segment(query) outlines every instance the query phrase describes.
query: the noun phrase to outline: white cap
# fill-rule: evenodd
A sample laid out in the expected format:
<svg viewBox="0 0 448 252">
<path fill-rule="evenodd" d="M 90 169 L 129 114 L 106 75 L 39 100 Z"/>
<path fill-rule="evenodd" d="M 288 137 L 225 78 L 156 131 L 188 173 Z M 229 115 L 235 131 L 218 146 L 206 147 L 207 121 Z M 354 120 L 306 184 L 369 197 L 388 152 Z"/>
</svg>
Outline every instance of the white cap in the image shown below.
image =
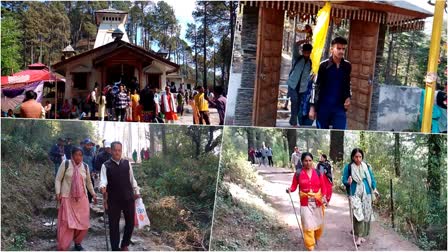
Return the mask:
<svg viewBox="0 0 448 252">
<path fill-rule="evenodd" d="M 111 142 L 109 141 L 105 141 L 104 144 L 105 148 L 110 148 L 111 146 Z"/>
</svg>

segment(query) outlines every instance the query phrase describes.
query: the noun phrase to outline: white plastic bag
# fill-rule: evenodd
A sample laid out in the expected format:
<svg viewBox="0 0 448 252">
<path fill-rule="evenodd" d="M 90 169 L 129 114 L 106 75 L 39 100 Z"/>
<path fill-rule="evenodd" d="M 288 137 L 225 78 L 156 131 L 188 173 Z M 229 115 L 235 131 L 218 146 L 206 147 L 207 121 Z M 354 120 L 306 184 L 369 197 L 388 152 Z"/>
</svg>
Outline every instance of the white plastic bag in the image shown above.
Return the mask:
<svg viewBox="0 0 448 252">
<path fill-rule="evenodd" d="M 139 229 L 141 229 L 146 226 L 150 226 L 150 221 L 147 215 L 145 207 L 143 203 L 142 198 L 138 198 L 135 202 L 135 217 L 136 221 L 135 222 L 135 226 Z"/>
</svg>

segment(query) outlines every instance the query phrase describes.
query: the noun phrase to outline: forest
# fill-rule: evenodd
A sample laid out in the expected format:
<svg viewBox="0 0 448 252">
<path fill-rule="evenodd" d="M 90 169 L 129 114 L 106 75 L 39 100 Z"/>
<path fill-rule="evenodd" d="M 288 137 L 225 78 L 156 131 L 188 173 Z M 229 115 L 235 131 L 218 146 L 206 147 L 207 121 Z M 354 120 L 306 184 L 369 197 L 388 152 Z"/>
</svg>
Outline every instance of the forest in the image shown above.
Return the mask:
<svg viewBox="0 0 448 252">
<path fill-rule="evenodd" d="M 181 37 L 181 24 L 176 17 L 173 7 L 163 1 L 154 2 L 150 1 L 27 1 L 22 2 L 2 1 L 1 6 L 1 49 L 2 75 L 9 75 L 25 68 L 29 64 L 41 62 L 49 66 L 59 61 L 62 54 L 62 49 L 71 44 L 78 54 L 93 48 L 97 31 L 94 11 L 111 8 L 128 12 L 128 20 L 126 26 L 126 31 L 131 42 L 148 50 L 153 50 L 157 47 L 167 52 L 170 60 L 180 65 L 181 73 L 188 79 L 194 80 L 201 85 L 219 85 L 227 87 L 228 82 L 233 38 L 233 32 L 236 15 L 237 3 L 233 1 L 196 1 L 193 13 L 194 22 L 187 24 L 185 38 Z"/>
<path fill-rule="evenodd" d="M 314 156 L 314 162 L 318 162 L 320 152 L 328 155 L 332 164 L 334 181 L 333 192 L 345 195 L 345 189 L 341 181 L 343 165 L 350 161 L 350 153 L 353 148 L 358 147 L 364 150 L 366 162 L 370 164 L 373 170 L 381 196 L 373 207 L 378 216 L 378 221 L 390 229 L 400 234 L 423 250 L 446 250 L 446 234 L 447 186 L 446 182 L 447 150 L 447 135 L 373 132 L 355 132 L 282 129 L 244 128 L 225 128 L 224 138 L 213 232 L 212 249 L 228 250 L 241 249 L 294 249 L 284 243 L 289 240 L 293 245 L 296 239 L 288 237 L 287 227 L 276 221 L 275 214 L 276 199 L 271 203 L 262 189 L 266 182 L 262 178 L 258 165 L 251 165 L 248 158 L 248 151 L 250 147 L 260 148 L 263 142 L 273 150 L 274 169 L 289 168 L 289 159 L 294 146 L 298 146 L 301 151 L 310 151 Z M 239 233 L 232 233 L 231 237 L 226 235 L 232 223 L 245 223 L 250 227 Z M 245 198 L 243 194 L 252 195 Z"/>
<path fill-rule="evenodd" d="M 135 230 L 136 239 L 145 241 L 137 249 L 184 250 L 208 250 L 212 218 L 222 134 L 222 129 L 217 127 L 171 126 L 145 125 L 134 124 L 143 129 L 144 135 L 140 140 L 153 151 L 149 160 L 133 164 L 134 171 L 151 224 L 151 229 Z M 1 143 L 3 147 L 1 151 L 2 163 L 2 232 L 1 245 L 4 250 L 55 250 L 56 230 L 43 227 L 41 220 L 55 215 L 54 209 L 49 213 L 49 205 L 54 206 L 53 196 L 54 188 L 53 165 L 48 157 L 49 148 L 55 143 L 58 137 L 71 137 L 74 143 L 78 143 L 87 137 L 98 143 L 103 139 L 102 130 L 96 123 L 86 122 L 19 120 L 7 120 L 2 120 Z M 86 242 L 91 250 L 105 250 L 103 224 L 97 221 L 97 217 L 92 212 L 91 217 L 92 227 Z M 110 125 L 115 134 L 113 139 L 123 142 L 123 147 L 128 146 L 127 141 L 131 127 L 119 127 Z M 136 147 L 135 143 L 130 147 Z"/>
</svg>

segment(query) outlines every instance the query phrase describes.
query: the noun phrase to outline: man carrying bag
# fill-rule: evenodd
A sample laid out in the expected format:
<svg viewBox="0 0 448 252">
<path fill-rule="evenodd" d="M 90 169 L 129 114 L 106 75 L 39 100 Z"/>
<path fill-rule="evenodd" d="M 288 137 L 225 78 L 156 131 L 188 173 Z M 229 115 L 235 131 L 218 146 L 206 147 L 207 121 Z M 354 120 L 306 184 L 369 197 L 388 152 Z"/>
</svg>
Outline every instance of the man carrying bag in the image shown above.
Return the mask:
<svg viewBox="0 0 448 252">
<path fill-rule="evenodd" d="M 112 157 L 102 165 L 101 172 L 100 190 L 105 196 L 104 206 L 108 213 L 109 221 L 110 241 L 112 250 L 115 251 L 121 250 L 126 252 L 130 243 L 134 227 L 135 207 L 135 200 L 140 198 L 139 192 L 139 188 L 133 174 L 133 170 L 129 161 L 122 158 L 122 144 L 119 142 L 111 142 Z M 125 219 L 125 225 L 123 237 L 120 244 L 120 238 L 119 223 L 121 215 L 122 211 Z"/>
</svg>

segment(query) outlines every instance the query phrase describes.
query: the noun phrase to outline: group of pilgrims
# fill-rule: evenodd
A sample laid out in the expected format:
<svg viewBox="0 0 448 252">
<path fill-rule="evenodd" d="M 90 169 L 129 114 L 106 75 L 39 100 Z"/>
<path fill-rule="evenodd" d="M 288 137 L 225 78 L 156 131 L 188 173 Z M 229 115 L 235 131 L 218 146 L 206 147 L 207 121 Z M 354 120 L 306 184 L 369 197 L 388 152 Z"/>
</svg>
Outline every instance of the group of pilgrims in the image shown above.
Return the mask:
<svg viewBox="0 0 448 252">
<path fill-rule="evenodd" d="M 297 170 L 294 174 L 291 186 L 286 189 L 286 193 L 290 194 L 298 189 L 300 205 L 299 210 L 300 220 L 299 225 L 304 242 L 305 247 L 309 250 L 314 250 L 323 233 L 324 225 L 324 217 L 325 209 L 331 200 L 333 181 L 331 170 L 331 166 L 325 154 L 321 155 L 319 163 L 315 167 L 313 161 L 313 155 L 307 151 L 300 154 L 299 149 L 296 147 L 291 160 Z M 342 181 L 346 188 L 348 199 L 350 212 L 352 235 L 354 245 L 358 247 L 365 243 L 370 233 L 370 222 L 374 220 L 374 215 L 372 204 L 379 195 L 377 188 L 376 181 L 370 165 L 364 161 L 364 152 L 358 148 L 354 148 L 351 153 L 351 161 L 344 166 Z"/>
</svg>

